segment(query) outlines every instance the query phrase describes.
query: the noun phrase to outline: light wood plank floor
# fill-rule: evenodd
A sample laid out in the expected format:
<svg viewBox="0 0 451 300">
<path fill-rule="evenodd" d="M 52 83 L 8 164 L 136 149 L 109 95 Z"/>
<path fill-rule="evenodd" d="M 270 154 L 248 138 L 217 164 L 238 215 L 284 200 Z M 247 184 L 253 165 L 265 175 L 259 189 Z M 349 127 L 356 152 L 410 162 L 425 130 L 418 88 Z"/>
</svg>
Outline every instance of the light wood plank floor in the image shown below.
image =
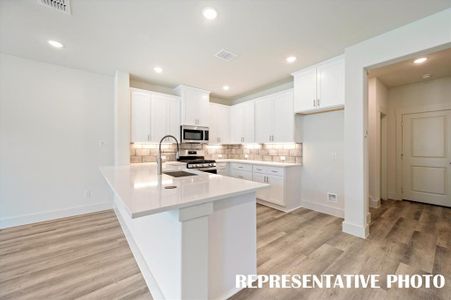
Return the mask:
<svg viewBox="0 0 451 300">
<path fill-rule="evenodd" d="M 451 209 L 411 202 L 386 200 L 379 209 L 371 209 L 373 223 L 370 228 L 370 236 L 366 241 L 341 232 L 342 219 L 301 208 L 289 214 L 285 214 L 263 206 L 258 206 L 257 230 L 258 252 L 258 274 L 380 274 L 382 279 L 387 274 L 410 274 L 439 273 L 446 276 L 447 284 L 444 289 L 387 289 L 384 281 L 381 289 L 246 289 L 234 296 L 233 300 L 246 299 L 411 299 L 451 299 Z"/>
<path fill-rule="evenodd" d="M 128 246 L 127 242 L 113 211 L 107 211 L 11 228 L 0 231 L 0 299 L 46 299 L 50 300 L 59 299 L 152 299 L 138 267 Z"/>
<path fill-rule="evenodd" d="M 240 292 L 232 299 L 330 299 L 429 299 L 451 299 L 451 209 L 403 201 L 384 201 L 382 207 L 372 211 L 373 222 L 369 239 L 363 240 L 341 232 L 341 219 L 305 209 L 300 209 L 287 214 L 259 205 L 257 209 L 258 259 L 258 273 L 263 274 L 358 274 L 417 273 L 440 273 L 447 276 L 447 288 L 439 290 L 398 290 L 394 289 L 364 290 L 353 290 L 251 289 Z M 152 299 L 130 251 L 113 211 L 102 212 L 8 229 L 0 231 L 0 299 Z"/>
</svg>

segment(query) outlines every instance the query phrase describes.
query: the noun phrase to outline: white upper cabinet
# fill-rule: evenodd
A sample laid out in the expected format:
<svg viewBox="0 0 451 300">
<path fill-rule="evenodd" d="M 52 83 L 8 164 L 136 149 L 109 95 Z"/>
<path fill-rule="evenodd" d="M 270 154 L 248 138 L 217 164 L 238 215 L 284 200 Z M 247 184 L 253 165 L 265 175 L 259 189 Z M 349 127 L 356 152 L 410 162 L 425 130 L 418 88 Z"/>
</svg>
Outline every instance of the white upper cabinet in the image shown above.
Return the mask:
<svg viewBox="0 0 451 300">
<path fill-rule="evenodd" d="M 293 90 L 289 88 L 289 90 L 263 97 L 255 100 L 255 142 L 260 143 L 283 142 L 294 142 L 294 131 L 295 115 L 293 109 Z"/>
<path fill-rule="evenodd" d="M 209 103 L 209 144 L 222 144 L 229 143 L 230 137 L 230 106 L 223 105 L 215 103 Z"/>
<path fill-rule="evenodd" d="M 317 72 L 316 68 L 312 68 L 300 71 L 294 74 L 294 96 L 295 94 L 294 108 L 295 112 L 301 112 L 316 109 L 317 89 Z"/>
<path fill-rule="evenodd" d="M 197 88 L 181 85 L 175 88 L 175 92 L 181 97 L 181 123 L 184 125 L 191 125 L 208 126 L 209 116 L 209 96 L 210 92 Z"/>
<path fill-rule="evenodd" d="M 153 143 L 158 143 L 164 135 L 171 134 L 178 138 L 179 137 L 180 117 L 180 97 L 132 88 L 131 93 L 131 142 L 136 143 L 144 143 L 148 142 Z"/>
<path fill-rule="evenodd" d="M 343 56 L 342 55 L 309 68 L 293 73 L 294 81 L 294 111 L 297 113 L 312 113 L 344 108 L 345 76 L 345 65 Z"/>
<path fill-rule="evenodd" d="M 327 62 L 318 66 L 317 71 L 318 80 L 317 95 L 318 102 L 317 103 L 318 107 L 321 108 L 325 107 L 327 108 L 337 106 L 344 106 L 345 90 L 345 68 L 344 59 L 342 58 Z"/>
<path fill-rule="evenodd" d="M 255 101 L 255 141 L 259 143 L 268 143 L 272 141 L 272 137 L 274 125 L 274 97 L 268 97 L 257 98 Z"/>
<path fill-rule="evenodd" d="M 272 142 L 295 142 L 295 115 L 293 107 L 293 89 L 285 91 L 275 95 L 273 112 L 274 114 L 274 120 L 272 134 L 273 135 Z"/>
<path fill-rule="evenodd" d="M 131 142 L 137 143 L 140 142 L 150 142 L 150 134 L 151 104 L 151 96 L 149 92 L 136 90 L 131 90 Z"/>
<path fill-rule="evenodd" d="M 242 103 L 234 105 L 230 108 L 230 142 L 234 144 L 243 143 L 251 143 L 255 142 L 254 133 L 254 101 L 247 101 Z"/>
</svg>

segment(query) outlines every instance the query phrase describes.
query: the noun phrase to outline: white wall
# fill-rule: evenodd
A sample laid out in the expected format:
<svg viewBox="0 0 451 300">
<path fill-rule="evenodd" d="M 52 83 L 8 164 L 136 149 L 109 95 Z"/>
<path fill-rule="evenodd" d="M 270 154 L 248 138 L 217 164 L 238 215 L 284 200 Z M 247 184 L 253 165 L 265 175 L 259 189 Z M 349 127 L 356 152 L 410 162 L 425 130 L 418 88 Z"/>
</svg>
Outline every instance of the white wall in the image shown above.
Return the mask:
<svg viewBox="0 0 451 300">
<path fill-rule="evenodd" d="M 381 176 L 381 142 L 380 138 L 381 134 L 381 114 L 387 115 L 387 89 L 383 83 L 375 77 L 368 80 L 368 144 L 369 166 L 369 198 L 371 207 L 378 207 L 380 204 L 381 192 L 380 194 L 381 184 L 380 180 Z"/>
<path fill-rule="evenodd" d="M 98 169 L 99 165 L 111 165 L 113 161 L 113 78 L 111 77 L 34 61 L 3 54 L 0 55 L 0 227 L 4 227 L 33 222 L 111 207 L 112 195 Z M 104 143 L 101 148 L 100 141 Z"/>
<path fill-rule="evenodd" d="M 368 162 L 367 141 L 366 137 L 367 127 L 368 102 L 366 68 L 373 66 L 388 64 L 392 62 L 411 58 L 435 50 L 445 47 L 451 43 L 451 8 L 438 13 L 347 48 L 345 52 L 346 68 L 345 128 L 345 154 L 344 158 L 345 198 L 345 220 L 343 224 L 343 231 L 361 237 L 366 237 L 369 233 L 367 220 L 368 210 Z"/>
<path fill-rule="evenodd" d="M 301 177 L 301 200 L 304 207 L 341 217 L 343 217 L 344 201 L 343 160 L 344 122 L 344 111 L 339 111 L 329 112 L 310 115 L 298 116 L 302 138 L 303 148 L 303 163 Z M 336 193 L 339 200 L 335 203 L 327 201 L 327 192 Z"/>
<path fill-rule="evenodd" d="M 388 91 L 388 160 L 387 164 L 388 168 L 388 194 L 391 199 L 401 199 L 401 189 L 402 183 L 401 172 L 401 160 L 399 159 L 401 151 L 402 139 L 400 135 L 401 130 L 400 123 L 402 118 L 401 114 L 407 112 L 416 112 L 434 110 L 443 106 L 451 107 L 451 77 L 442 78 L 391 88 Z"/>
</svg>

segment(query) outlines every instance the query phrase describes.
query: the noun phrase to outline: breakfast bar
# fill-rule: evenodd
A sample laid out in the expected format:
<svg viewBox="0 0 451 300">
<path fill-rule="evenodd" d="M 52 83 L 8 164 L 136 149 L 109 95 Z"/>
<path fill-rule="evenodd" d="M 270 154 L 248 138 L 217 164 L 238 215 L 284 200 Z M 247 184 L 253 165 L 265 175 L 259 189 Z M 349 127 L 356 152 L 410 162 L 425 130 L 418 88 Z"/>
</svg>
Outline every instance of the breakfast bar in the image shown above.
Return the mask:
<svg viewBox="0 0 451 300">
<path fill-rule="evenodd" d="M 158 175 L 156 164 L 145 164 L 104 167 L 100 169 L 115 195 L 115 211 L 134 255 L 153 297 L 157 299 L 226 299 L 238 291 L 235 287 L 235 274 L 256 274 L 256 190 L 267 187 L 267 184 L 255 182 L 198 171 L 179 168 L 165 164 L 162 175 Z"/>
</svg>

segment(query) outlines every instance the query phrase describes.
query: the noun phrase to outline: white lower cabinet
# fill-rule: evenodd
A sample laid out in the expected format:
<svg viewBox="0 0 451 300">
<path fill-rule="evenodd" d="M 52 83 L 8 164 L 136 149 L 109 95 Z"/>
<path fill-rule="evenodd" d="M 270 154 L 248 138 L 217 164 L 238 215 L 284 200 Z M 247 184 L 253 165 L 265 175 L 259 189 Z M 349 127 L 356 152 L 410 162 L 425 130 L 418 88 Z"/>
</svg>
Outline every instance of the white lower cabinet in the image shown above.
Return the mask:
<svg viewBox="0 0 451 300">
<path fill-rule="evenodd" d="M 230 176 L 233 177 L 252 181 L 252 165 L 245 164 L 239 163 L 231 163 L 230 166 Z"/>
<path fill-rule="evenodd" d="M 253 165 L 253 180 L 259 182 L 270 184 L 271 187 L 257 191 L 257 198 L 261 200 L 267 201 L 281 206 L 285 206 L 284 197 L 285 199 L 284 191 L 285 179 L 284 172 L 284 168 L 276 168 L 264 166 Z"/>
<path fill-rule="evenodd" d="M 284 211 L 290 211 L 301 206 L 301 188 L 300 186 L 301 166 L 282 167 L 249 163 L 245 163 L 231 162 L 229 165 L 229 176 L 242 179 L 251 180 L 257 182 L 269 184 L 267 188 L 257 190 L 256 196 L 259 203 Z"/>
</svg>

